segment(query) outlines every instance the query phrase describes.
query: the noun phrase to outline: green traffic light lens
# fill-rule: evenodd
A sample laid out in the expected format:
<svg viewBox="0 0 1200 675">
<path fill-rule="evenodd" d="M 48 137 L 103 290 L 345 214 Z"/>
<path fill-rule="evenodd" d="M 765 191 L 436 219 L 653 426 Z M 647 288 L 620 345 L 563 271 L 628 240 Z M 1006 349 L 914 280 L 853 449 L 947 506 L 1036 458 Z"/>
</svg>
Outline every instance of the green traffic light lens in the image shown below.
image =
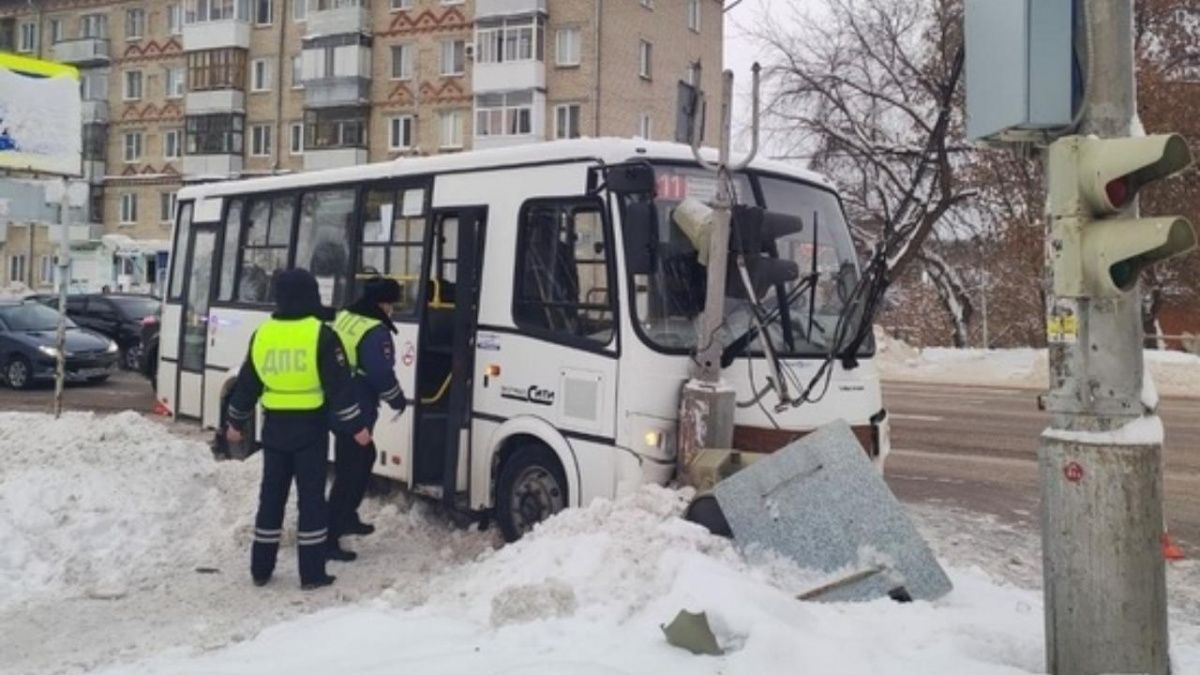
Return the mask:
<svg viewBox="0 0 1200 675">
<path fill-rule="evenodd" d="M 1123 291 L 1127 291 L 1133 288 L 1137 281 L 1139 268 L 1132 259 L 1118 262 L 1109 267 L 1109 273 L 1114 286 Z"/>
</svg>

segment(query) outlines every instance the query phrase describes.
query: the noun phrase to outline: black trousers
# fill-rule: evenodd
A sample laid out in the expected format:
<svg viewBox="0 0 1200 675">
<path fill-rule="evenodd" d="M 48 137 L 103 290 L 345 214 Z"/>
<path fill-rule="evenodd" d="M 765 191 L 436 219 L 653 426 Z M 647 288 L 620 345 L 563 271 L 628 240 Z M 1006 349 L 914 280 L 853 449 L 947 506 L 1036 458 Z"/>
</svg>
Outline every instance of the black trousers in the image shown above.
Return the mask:
<svg viewBox="0 0 1200 675">
<path fill-rule="evenodd" d="M 329 495 L 330 520 L 329 525 L 329 541 L 333 545 L 350 525 L 358 521 L 357 510 L 362 502 L 371 473 L 372 466 L 377 456 L 375 445 L 361 446 L 349 435 L 338 433 L 335 436 L 335 477 Z"/>
<path fill-rule="evenodd" d="M 322 438 L 293 450 L 284 450 L 266 447 L 263 451 L 263 472 L 251 554 L 251 573 L 256 578 L 269 577 L 274 569 L 282 531 L 282 524 L 291 484 L 294 479 L 297 488 L 299 519 L 297 536 L 300 583 L 314 582 L 325 578 L 325 545 L 327 538 L 327 508 L 324 496 L 326 473 L 327 442 Z"/>
</svg>

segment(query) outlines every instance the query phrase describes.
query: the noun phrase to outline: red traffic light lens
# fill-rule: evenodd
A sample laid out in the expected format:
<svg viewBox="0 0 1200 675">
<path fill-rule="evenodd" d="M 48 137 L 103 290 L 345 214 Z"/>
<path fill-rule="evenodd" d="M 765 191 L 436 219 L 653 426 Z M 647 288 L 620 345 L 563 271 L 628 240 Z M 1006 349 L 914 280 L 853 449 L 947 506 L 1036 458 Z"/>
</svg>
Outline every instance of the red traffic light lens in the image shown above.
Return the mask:
<svg viewBox="0 0 1200 675">
<path fill-rule="evenodd" d="M 1105 187 L 1105 192 L 1108 200 L 1115 208 L 1120 208 L 1126 205 L 1132 196 L 1128 176 L 1124 176 L 1109 182 Z"/>
</svg>

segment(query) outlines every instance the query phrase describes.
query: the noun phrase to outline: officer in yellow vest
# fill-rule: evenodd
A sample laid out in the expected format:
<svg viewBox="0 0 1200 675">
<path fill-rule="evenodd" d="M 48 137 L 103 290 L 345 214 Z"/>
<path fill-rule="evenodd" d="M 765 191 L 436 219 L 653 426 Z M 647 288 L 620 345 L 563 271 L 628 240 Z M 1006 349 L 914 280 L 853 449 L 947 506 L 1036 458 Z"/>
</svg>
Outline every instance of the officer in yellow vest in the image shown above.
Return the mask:
<svg viewBox="0 0 1200 675">
<path fill-rule="evenodd" d="M 308 590 L 333 584 L 334 577 L 326 573 L 327 508 L 324 496 L 329 428 L 346 433 L 362 447 L 372 443 L 368 424 L 355 398 L 346 356 L 335 333 L 321 321 L 330 313 L 321 305 L 317 281 L 307 270 L 288 270 L 278 275 L 275 282 L 276 310 L 253 334 L 248 357 L 242 366 L 229 402 L 227 438 L 234 443 L 241 442 L 245 425 L 253 418 L 256 401 L 264 408 L 262 436 L 263 472 L 251 554 L 251 574 L 256 585 L 266 585 L 273 573 L 282 532 L 282 523 L 291 482 L 296 481 L 299 512 L 297 539 L 301 588 Z"/>
<path fill-rule="evenodd" d="M 392 336 L 397 331 L 391 320 L 394 305 L 401 300 L 401 288 L 394 279 L 374 278 L 365 282 L 360 299 L 337 315 L 334 328 L 348 357 L 354 380 L 357 400 L 370 428 L 374 428 L 381 400 L 400 413 L 406 409 L 405 396 L 395 376 L 395 350 Z M 357 553 L 340 548 L 339 537 L 343 535 L 365 535 L 373 532 L 375 527 L 360 520 L 357 510 L 362 501 L 376 455 L 375 445 L 362 446 L 346 433 L 335 433 L 335 477 L 329 496 L 330 515 L 328 553 L 330 559 L 347 561 L 356 559 Z"/>
</svg>

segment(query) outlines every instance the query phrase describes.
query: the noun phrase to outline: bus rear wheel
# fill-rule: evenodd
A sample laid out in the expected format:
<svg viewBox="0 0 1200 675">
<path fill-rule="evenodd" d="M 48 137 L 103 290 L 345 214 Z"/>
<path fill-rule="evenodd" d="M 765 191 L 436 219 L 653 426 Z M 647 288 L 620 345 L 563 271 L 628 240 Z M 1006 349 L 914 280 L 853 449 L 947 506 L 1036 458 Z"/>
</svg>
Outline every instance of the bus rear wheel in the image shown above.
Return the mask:
<svg viewBox="0 0 1200 675">
<path fill-rule="evenodd" d="M 497 483 L 495 514 L 497 522 L 507 542 L 514 542 L 538 524 L 567 507 L 567 485 L 564 472 L 556 456 L 543 445 L 527 445 L 518 449 L 502 466 Z"/>
</svg>

